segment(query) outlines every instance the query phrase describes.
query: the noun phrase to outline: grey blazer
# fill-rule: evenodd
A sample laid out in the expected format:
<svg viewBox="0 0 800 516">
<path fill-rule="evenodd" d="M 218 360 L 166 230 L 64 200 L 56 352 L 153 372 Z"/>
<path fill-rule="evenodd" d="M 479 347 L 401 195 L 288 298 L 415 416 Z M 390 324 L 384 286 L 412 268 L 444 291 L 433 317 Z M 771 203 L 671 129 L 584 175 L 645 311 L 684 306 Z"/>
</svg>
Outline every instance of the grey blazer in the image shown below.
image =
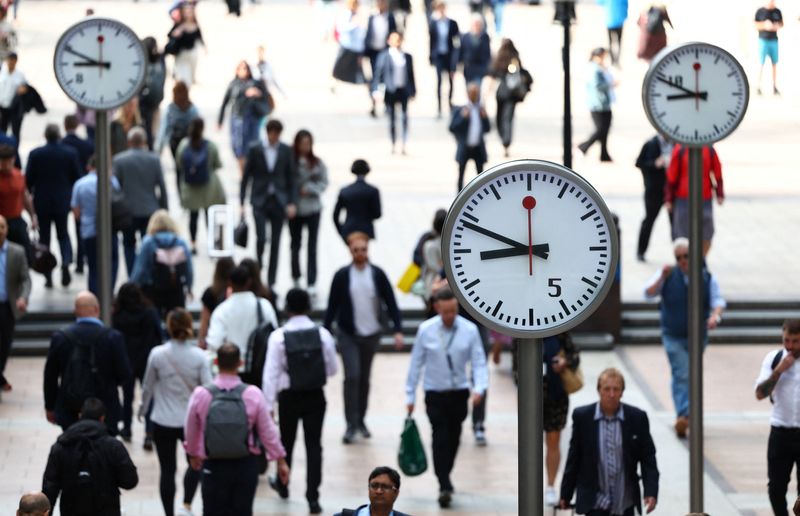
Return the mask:
<svg viewBox="0 0 800 516">
<path fill-rule="evenodd" d="M 112 162 L 113 172 L 120 184 L 133 217 L 149 217 L 159 208 L 167 209 L 167 193 L 160 161 L 156 154 L 142 149 L 129 149 L 115 155 Z M 158 187 L 158 195 L 156 195 L 156 187 Z"/>
<path fill-rule="evenodd" d="M 15 319 L 19 319 L 23 314 L 16 308 L 16 300 L 20 298 L 28 300 L 31 290 L 31 281 L 24 249 L 22 246 L 12 242 L 8 242 L 8 249 L 6 265 L 6 275 L 5 279 L 9 303 Z"/>
<path fill-rule="evenodd" d="M 263 142 L 258 142 L 251 145 L 247 153 L 240 189 L 240 204 L 244 205 L 246 197 L 248 183 L 252 180 L 252 186 L 250 200 L 253 207 L 261 209 L 268 205 L 270 197 L 274 196 L 281 208 L 285 208 L 289 204 L 296 204 L 298 196 L 298 186 L 296 164 L 290 147 L 283 143 L 279 144 L 277 160 L 273 171 L 268 170 Z M 274 193 L 270 194 L 270 185 L 274 186 Z"/>
</svg>

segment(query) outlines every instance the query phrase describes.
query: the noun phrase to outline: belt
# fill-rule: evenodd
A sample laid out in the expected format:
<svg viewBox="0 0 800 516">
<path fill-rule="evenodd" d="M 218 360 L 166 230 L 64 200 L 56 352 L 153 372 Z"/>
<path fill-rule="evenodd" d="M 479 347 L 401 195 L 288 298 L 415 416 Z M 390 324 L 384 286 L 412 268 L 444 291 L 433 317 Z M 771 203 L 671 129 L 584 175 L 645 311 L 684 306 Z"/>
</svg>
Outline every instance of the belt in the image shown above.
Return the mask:
<svg viewBox="0 0 800 516">
<path fill-rule="evenodd" d="M 800 434 L 800 427 L 788 427 L 770 426 L 773 431 L 784 433 Z"/>
</svg>

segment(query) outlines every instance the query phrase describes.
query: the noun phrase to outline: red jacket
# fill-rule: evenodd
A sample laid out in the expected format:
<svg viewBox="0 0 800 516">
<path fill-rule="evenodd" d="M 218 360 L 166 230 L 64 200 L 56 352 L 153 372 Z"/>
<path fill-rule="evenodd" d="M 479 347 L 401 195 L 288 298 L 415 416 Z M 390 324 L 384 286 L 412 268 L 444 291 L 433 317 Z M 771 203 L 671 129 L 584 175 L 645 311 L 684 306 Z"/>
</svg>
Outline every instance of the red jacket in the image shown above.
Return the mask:
<svg viewBox="0 0 800 516">
<path fill-rule="evenodd" d="M 688 168 L 689 152 L 685 151 L 683 145 L 675 144 L 673 148 L 670 164 L 667 170 L 667 180 L 665 186 L 664 199 L 665 203 L 673 203 L 675 199 L 687 199 L 689 191 L 688 182 Z M 717 199 L 724 199 L 724 194 L 721 165 L 716 151 L 710 145 L 702 148 L 703 168 L 703 200 L 712 200 L 712 186 L 715 187 Z"/>
</svg>

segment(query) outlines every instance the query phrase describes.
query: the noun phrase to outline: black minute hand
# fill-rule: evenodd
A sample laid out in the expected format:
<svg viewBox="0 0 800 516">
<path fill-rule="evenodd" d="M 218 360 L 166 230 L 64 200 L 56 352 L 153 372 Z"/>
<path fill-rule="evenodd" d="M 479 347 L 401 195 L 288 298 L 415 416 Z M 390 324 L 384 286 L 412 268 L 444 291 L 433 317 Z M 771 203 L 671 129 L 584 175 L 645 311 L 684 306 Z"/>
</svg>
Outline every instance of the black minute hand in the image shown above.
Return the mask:
<svg viewBox="0 0 800 516">
<path fill-rule="evenodd" d="M 64 50 L 69 53 L 82 58 L 93 64 L 98 65 L 101 63 L 98 60 L 76 51 L 70 46 L 66 46 Z"/>
<path fill-rule="evenodd" d="M 691 99 L 703 93 L 707 96 L 707 92 L 702 92 L 698 93 L 670 81 L 661 77 L 656 77 L 656 81 L 657 80 L 666 84 L 672 87 L 680 90 L 686 93 L 691 95 Z"/>
<path fill-rule="evenodd" d="M 464 227 L 472 230 L 516 248 L 524 249 L 526 254 L 528 251 L 528 246 L 504 236 L 469 222 L 466 221 L 462 222 Z"/>
</svg>

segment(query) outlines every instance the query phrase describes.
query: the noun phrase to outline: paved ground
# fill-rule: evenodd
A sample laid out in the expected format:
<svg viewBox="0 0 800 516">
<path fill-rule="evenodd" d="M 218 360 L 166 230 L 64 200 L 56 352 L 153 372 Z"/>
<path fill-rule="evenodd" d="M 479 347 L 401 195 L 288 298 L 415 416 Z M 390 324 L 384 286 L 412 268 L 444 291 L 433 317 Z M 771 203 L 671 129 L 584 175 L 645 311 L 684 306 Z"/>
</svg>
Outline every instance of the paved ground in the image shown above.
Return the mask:
<svg viewBox="0 0 800 516">
<path fill-rule="evenodd" d="M 365 89 L 340 85 L 332 95 L 328 75 L 336 48 L 313 32 L 320 24 L 319 13 L 302 0 L 264 0 L 260 6 L 246 6 L 243 19 L 228 18 L 222 2 L 202 2 L 198 13 L 210 51 L 200 59 L 199 82 L 191 93 L 211 128 L 223 91 L 239 58 L 255 59 L 255 45 L 263 44 L 289 98 L 278 96 L 275 115 L 285 123 L 287 141 L 302 126 L 314 131 L 317 153 L 327 162 L 331 175 L 320 239 L 320 290 L 324 297 L 332 272 L 348 259 L 328 219 L 339 187 L 350 181 L 349 163 L 360 156 L 372 164 L 371 180 L 382 189 L 384 210 L 371 256 L 396 279 L 406 266 L 417 237 L 428 225 L 435 208 L 448 206 L 455 191 L 454 144 L 443 121 L 435 119 L 434 75 L 425 64 L 427 39 L 420 15 L 410 18 L 407 47 L 416 57 L 419 98 L 413 103 L 408 157 L 390 155 L 385 119 L 369 119 Z M 798 131 L 797 41 L 797 6 L 783 5 L 786 27 L 782 32 L 781 98 L 753 96 L 745 121 L 734 136 L 717 146 L 724 168 L 727 202 L 716 210 L 717 232 L 709 261 L 728 299 L 796 299 L 800 282 L 793 254 L 799 218 L 796 144 Z M 768 514 L 764 459 L 769 405 L 753 401 L 751 385 L 765 347 L 719 347 L 707 352 L 707 509 L 713 514 Z M 642 142 L 652 134 L 641 109 L 640 92 L 645 65 L 635 60 L 637 27 L 627 24 L 611 140 L 612 164 L 598 164 L 596 151 L 588 157 L 576 156 L 574 167 L 596 186 L 622 221 L 623 299 L 640 300 L 642 283 L 662 261 L 670 260 L 666 220 L 659 218 L 646 265 L 634 261 L 636 233 L 643 213 L 640 174 L 632 165 Z M 25 1 L 20 8 L 20 67 L 44 97 L 51 112 L 26 118 L 22 144 L 22 156 L 39 143 L 45 121 L 58 121 L 73 108 L 55 83 L 50 63 L 56 37 L 91 5 L 98 14 L 122 18 L 142 36 L 167 34 L 170 24 L 164 13 L 168 2 L 76 1 Z M 512 5 L 507 8 L 507 35 L 514 39 L 536 81 L 533 92 L 519 108 L 512 158 L 561 159 L 561 29 L 552 25 L 552 8 Z M 360 480 L 374 463 L 393 463 L 402 416 L 400 389 L 408 357 L 394 356 L 379 359 L 371 422 L 376 435 L 371 443 L 344 449 L 337 441 L 343 429 L 337 379 L 329 385 L 330 417 L 325 431 L 326 475 L 322 501 L 327 510 L 354 504 L 364 495 Z M 506 373 L 495 369 L 489 415 L 491 446 L 485 450 L 474 448 L 468 435 L 455 478 L 460 497 L 453 514 L 515 514 L 515 391 Z M 688 466 L 685 446 L 670 435 L 671 411 L 667 362 L 659 347 L 584 354 L 588 383 L 605 364 L 620 364 L 632 374 L 626 399 L 650 410 L 663 474 L 660 514 L 682 514 L 686 508 Z M 15 391 L 0 404 L 0 458 L 8 480 L 0 489 L 0 506 L 11 507 L 21 491 L 37 487 L 48 446 L 58 434 L 41 415 L 41 359 L 15 359 L 8 365 Z M 669 7 L 675 27 L 670 41 L 706 40 L 724 46 L 741 59 L 752 79 L 756 77 L 755 36 L 750 19 L 759 1 L 738 2 L 673 0 Z M 579 23 L 573 30 L 575 141 L 590 131 L 590 120 L 584 109 L 584 65 L 591 48 L 606 43 L 600 9 L 592 4 L 578 6 Z M 155 458 L 144 456 L 137 444 L 132 450 L 143 475 L 142 485 L 124 499 L 128 514 L 158 514 Z M 434 476 L 427 474 L 404 483 L 401 508 L 416 514 L 436 514 Z M 71 297 L 83 286 L 77 281 L 68 289 L 45 290 L 37 276 L 32 309 L 69 308 Z M 232 203 L 238 190 L 238 174 L 228 147 L 227 132 L 212 128 L 209 134 L 223 148 L 224 182 Z M 288 506 L 280 503 L 262 484 L 257 507 L 262 514 L 303 512 L 306 506 L 296 496 Z M 197 294 L 206 286 L 212 265 L 202 251 L 195 263 L 198 270 Z M 189 217 L 178 209 L 171 167 L 165 155 L 173 214 L 185 225 Z M 289 287 L 288 241 L 280 263 L 278 291 Z M 490 165 L 501 162 L 502 151 L 495 133 L 489 136 Z M 466 25 L 467 11 L 462 1 L 452 0 L 451 14 Z M 302 485 L 302 453 L 298 453 L 294 482 Z M 572 400 L 579 404 L 594 398 L 587 388 Z M 406 295 L 399 300 L 406 307 L 418 306 L 418 300 Z M 646 2 L 631 0 L 631 12 L 637 12 Z"/>
</svg>

